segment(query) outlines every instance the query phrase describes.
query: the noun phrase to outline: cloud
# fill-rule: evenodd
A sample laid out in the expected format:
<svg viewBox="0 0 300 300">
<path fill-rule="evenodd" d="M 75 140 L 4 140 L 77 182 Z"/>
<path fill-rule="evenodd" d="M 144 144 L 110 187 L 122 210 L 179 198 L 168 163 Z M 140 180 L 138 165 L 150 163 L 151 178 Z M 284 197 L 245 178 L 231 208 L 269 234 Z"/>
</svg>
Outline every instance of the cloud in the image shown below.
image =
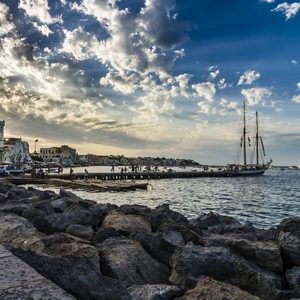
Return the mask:
<svg viewBox="0 0 300 300">
<path fill-rule="evenodd" d="M 259 78 L 260 78 L 260 74 L 257 72 L 256 74 L 254 70 L 249 70 L 245 72 L 244 73 L 239 79 L 238 84 L 239 85 L 243 85 L 241 84 L 249 85 L 253 83 L 253 82 Z"/>
<path fill-rule="evenodd" d="M 300 8 L 300 2 L 295 2 L 291 4 L 288 4 L 287 2 L 283 2 L 285 3 L 280 4 L 274 9 L 270 10 L 273 12 L 283 12 L 284 15 L 285 13 L 286 19 L 286 20 L 290 19 L 290 18 L 295 16 L 298 12 Z"/>
<path fill-rule="evenodd" d="M 48 26 L 44 24 L 45 25 L 39 25 L 35 22 L 33 22 L 33 26 L 44 35 L 48 37 L 49 35 L 53 33 L 52 29 L 51 31 Z"/>
<path fill-rule="evenodd" d="M 57 23 L 62 23 L 62 21 L 61 17 L 57 17 L 53 18 L 52 17 L 49 12 L 50 9 L 48 5 L 48 1 L 46 0 L 20 0 L 18 7 L 21 9 L 25 10 L 25 12 L 28 16 L 33 18 L 33 17 L 37 18 L 40 22 L 48 24 Z"/>
<path fill-rule="evenodd" d="M 292 100 L 293 102 L 300 103 L 300 95 L 297 95 L 293 97 Z"/>
<path fill-rule="evenodd" d="M 295 60 L 290 61 L 294 64 L 298 64 L 299 63 Z"/>
<path fill-rule="evenodd" d="M 219 75 L 220 71 L 218 70 L 214 71 L 216 72 L 211 72 L 208 79 L 210 81 L 212 81 Z"/>
<path fill-rule="evenodd" d="M 268 97 L 272 94 L 269 88 L 252 88 L 250 89 L 243 89 L 241 92 L 241 94 L 245 96 L 245 97 L 248 101 L 250 106 L 256 105 L 262 100 L 264 96 Z"/>
<path fill-rule="evenodd" d="M 210 103 L 214 102 L 214 96 L 216 92 L 215 84 L 210 82 L 205 82 L 207 83 L 202 83 L 194 84 L 190 87 L 193 87 L 191 88 L 197 91 L 194 93 L 194 97 L 203 97 L 206 101 Z"/>
<path fill-rule="evenodd" d="M 260 2 L 274 3 L 276 1 L 274 0 L 260 0 Z"/>
</svg>

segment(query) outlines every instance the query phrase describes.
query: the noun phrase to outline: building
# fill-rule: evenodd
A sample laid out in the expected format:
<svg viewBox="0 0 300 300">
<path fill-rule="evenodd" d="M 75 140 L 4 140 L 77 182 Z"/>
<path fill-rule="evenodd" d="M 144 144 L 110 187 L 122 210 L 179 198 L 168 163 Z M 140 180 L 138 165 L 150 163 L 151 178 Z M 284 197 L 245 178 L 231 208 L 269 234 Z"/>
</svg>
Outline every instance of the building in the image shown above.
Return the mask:
<svg viewBox="0 0 300 300">
<path fill-rule="evenodd" d="M 76 149 L 71 148 L 66 145 L 63 145 L 60 147 L 40 148 L 40 153 L 37 155 L 42 158 L 44 162 L 54 162 L 65 165 L 73 164 L 76 160 Z"/>
</svg>

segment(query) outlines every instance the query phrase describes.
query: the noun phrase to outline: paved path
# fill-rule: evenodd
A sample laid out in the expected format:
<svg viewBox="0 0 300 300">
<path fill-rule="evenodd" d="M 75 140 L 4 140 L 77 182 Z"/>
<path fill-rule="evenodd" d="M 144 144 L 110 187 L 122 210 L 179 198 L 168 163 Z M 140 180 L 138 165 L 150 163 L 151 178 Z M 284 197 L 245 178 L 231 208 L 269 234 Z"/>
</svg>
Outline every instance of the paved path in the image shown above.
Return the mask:
<svg viewBox="0 0 300 300">
<path fill-rule="evenodd" d="M 58 286 L 38 273 L 32 268 L 1 245 L 0 246 L 0 300 L 72 300 L 77 299 L 66 292 Z"/>
</svg>

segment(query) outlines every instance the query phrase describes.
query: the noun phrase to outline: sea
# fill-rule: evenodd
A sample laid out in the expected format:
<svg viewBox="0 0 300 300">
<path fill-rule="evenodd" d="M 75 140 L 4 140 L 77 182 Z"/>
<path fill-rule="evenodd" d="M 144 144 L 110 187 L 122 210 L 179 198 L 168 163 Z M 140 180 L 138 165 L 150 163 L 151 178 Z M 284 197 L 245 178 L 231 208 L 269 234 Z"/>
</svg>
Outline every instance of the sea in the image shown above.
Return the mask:
<svg viewBox="0 0 300 300">
<path fill-rule="evenodd" d="M 110 203 L 120 206 L 124 204 L 134 204 L 143 205 L 153 208 L 163 204 L 168 204 L 171 209 L 180 213 L 189 219 L 194 219 L 204 214 L 211 212 L 232 217 L 238 220 L 242 224 L 251 223 L 254 227 L 262 229 L 267 229 L 278 226 L 283 219 L 287 218 L 300 216 L 300 171 L 287 169 L 281 170 L 276 170 L 268 169 L 263 176 L 243 177 L 210 177 L 188 178 L 179 178 L 138 181 L 148 183 L 148 189 L 123 192 L 103 192 L 99 193 L 69 190 L 84 199 L 94 200 L 99 203 Z M 111 167 L 103 166 L 93 166 L 86 169 L 91 173 L 110 172 Z M 75 174 L 83 173 L 85 167 L 74 168 Z M 191 171 L 191 169 L 177 169 L 171 168 L 175 171 Z M 33 186 L 39 189 L 50 189 L 46 187 Z M 58 192 L 60 190 L 50 187 L 51 190 Z M 63 171 L 68 173 L 68 168 Z M 115 172 L 119 171 L 115 168 Z"/>
</svg>

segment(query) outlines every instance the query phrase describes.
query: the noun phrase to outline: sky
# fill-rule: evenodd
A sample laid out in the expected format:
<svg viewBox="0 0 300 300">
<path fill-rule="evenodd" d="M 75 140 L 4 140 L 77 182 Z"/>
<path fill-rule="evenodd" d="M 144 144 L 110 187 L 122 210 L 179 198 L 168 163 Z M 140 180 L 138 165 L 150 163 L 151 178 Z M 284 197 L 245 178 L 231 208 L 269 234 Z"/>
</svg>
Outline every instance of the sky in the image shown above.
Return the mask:
<svg viewBox="0 0 300 300">
<path fill-rule="evenodd" d="M 244 100 L 250 115 L 258 111 L 260 128 L 267 154 L 272 157 L 274 165 L 299 165 L 300 130 L 300 2 L 267 0 L 86 0 L 0 0 L 0 120 L 5 120 L 4 137 L 20 137 L 29 143 L 32 153 L 36 144 L 37 149 L 65 145 L 76 149 L 79 154 L 122 155 L 129 157 L 143 156 L 192 159 L 203 164 L 230 164 L 240 139 L 239 131 Z"/>
</svg>

